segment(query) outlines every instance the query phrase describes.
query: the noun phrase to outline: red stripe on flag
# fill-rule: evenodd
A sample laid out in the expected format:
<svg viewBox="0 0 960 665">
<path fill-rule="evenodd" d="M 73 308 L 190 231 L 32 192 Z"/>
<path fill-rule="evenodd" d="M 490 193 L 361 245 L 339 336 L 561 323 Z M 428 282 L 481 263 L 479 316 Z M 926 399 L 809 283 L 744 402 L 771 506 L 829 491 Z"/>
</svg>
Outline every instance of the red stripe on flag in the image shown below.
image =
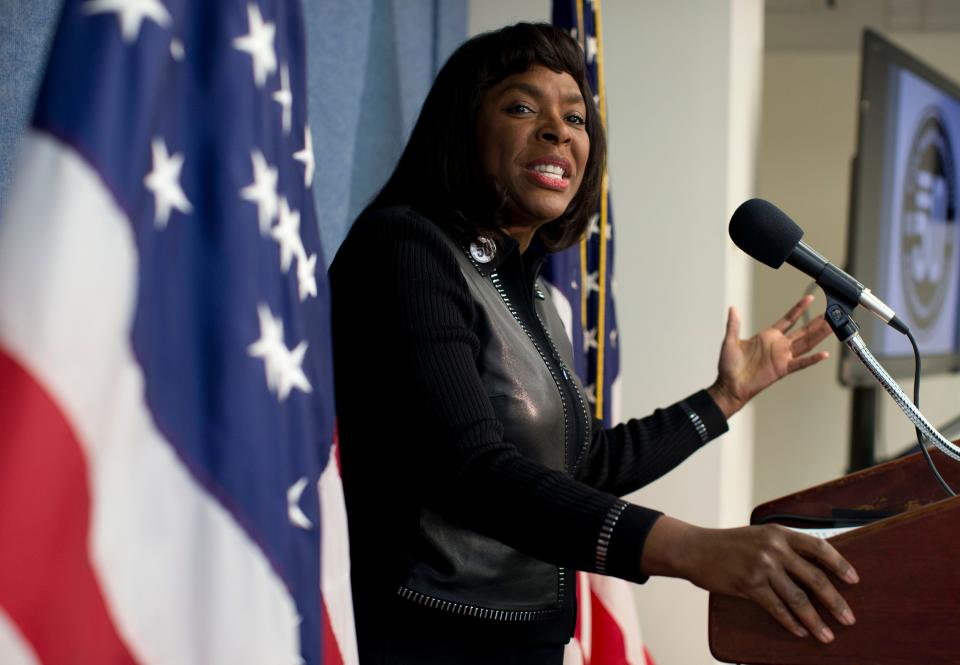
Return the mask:
<svg viewBox="0 0 960 665">
<path fill-rule="evenodd" d="M 628 662 L 622 628 L 600 599 L 591 590 L 592 630 L 592 637 L 593 651 L 590 655 L 590 665 L 622 665 Z"/>
<path fill-rule="evenodd" d="M 324 602 L 322 607 L 323 621 L 323 626 L 322 645 L 323 657 L 322 661 L 323 665 L 343 665 L 343 660 L 337 639 L 332 627 L 329 617 L 329 613 Z"/>
<path fill-rule="evenodd" d="M 45 665 L 122 664 L 136 663 L 112 622 L 89 557 L 90 497 L 86 462 L 79 442 L 56 403 L 22 366 L 0 349 L 0 425 L 4 434 L 0 449 L 0 593 L 1 604 Z"/>
<path fill-rule="evenodd" d="M 334 425 L 332 442 L 333 458 L 335 459 L 338 475 L 342 477 L 342 470 L 340 454 L 338 421 L 334 420 Z"/>
</svg>

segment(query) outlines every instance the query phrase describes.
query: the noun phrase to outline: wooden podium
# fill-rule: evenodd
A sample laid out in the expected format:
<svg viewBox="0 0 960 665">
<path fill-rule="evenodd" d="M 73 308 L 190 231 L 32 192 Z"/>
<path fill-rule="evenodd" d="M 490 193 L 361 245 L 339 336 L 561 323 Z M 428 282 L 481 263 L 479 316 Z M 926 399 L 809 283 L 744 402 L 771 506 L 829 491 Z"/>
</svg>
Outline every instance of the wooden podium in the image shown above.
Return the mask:
<svg viewBox="0 0 960 665">
<path fill-rule="evenodd" d="M 792 514 L 830 518 L 838 510 L 876 511 L 894 515 L 829 540 L 854 565 L 862 581 L 854 586 L 837 579 L 832 580 L 854 610 L 858 622 L 851 628 L 838 623 L 817 601 L 813 602 L 836 636 L 834 643 L 823 644 L 811 637 L 799 639 L 784 629 L 765 610 L 751 601 L 712 593 L 709 602 L 709 640 L 711 652 L 718 660 L 749 665 L 960 665 L 960 497 L 945 499 L 945 493 L 932 475 L 920 452 L 757 506 L 750 519 L 756 524 L 773 515 Z M 954 489 L 960 491 L 960 464 L 937 451 L 930 451 L 942 475 Z M 812 525 L 777 519 L 780 524 L 808 527 Z"/>
</svg>

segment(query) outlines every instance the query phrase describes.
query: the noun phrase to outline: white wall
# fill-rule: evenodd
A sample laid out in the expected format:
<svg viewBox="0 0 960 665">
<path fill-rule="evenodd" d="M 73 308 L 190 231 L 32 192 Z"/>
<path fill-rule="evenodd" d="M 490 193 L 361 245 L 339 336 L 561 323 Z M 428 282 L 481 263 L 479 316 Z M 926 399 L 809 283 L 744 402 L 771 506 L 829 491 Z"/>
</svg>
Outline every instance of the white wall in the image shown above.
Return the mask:
<svg viewBox="0 0 960 665">
<path fill-rule="evenodd" d="M 470 0 L 469 4 L 468 25 L 468 34 L 472 36 L 482 32 L 499 28 L 519 21 L 544 22 L 550 22 L 551 16 L 552 0 Z"/>
<path fill-rule="evenodd" d="M 618 308 L 622 345 L 624 415 L 644 415 L 713 382 L 728 304 L 736 304 L 749 319 L 748 267 L 744 258 L 732 252 L 726 234 L 726 220 L 739 202 L 752 195 L 754 154 L 762 45 L 762 4 L 758 2 L 604 2 L 604 17 L 612 184 L 616 219 Z M 730 433 L 704 449 L 672 473 L 630 498 L 701 526 L 721 526 L 746 522 L 751 504 L 752 418 L 749 410 L 732 420 Z M 643 634 L 659 664 L 712 663 L 707 644 L 707 594 L 683 581 L 656 577 L 636 591 Z"/>
<path fill-rule="evenodd" d="M 829 51 L 777 51 L 767 53 L 765 60 L 762 126 L 758 170 L 758 195 L 776 202 L 805 229 L 805 240 L 840 264 L 845 256 L 850 163 L 856 144 L 856 108 L 859 89 L 859 52 L 852 49 Z M 849 432 L 849 393 L 836 382 L 839 345 L 831 340 L 829 348 L 835 357 L 818 367 L 788 380 L 780 388 L 756 399 L 756 453 L 755 496 L 759 502 L 841 475 L 846 467 Z M 809 281 L 789 268 L 775 272 L 761 265 L 755 268 L 755 316 L 760 321 L 779 316 L 784 303 L 800 294 Z M 956 33 L 893 33 L 889 38 L 956 80 L 960 80 L 960 40 Z M 923 379 L 921 401 L 924 413 L 936 426 L 960 414 L 960 378 L 939 376 Z M 913 436 L 912 426 L 884 395 L 878 456 L 896 453 L 905 448 Z M 823 296 L 818 296 L 817 311 L 823 311 Z M 910 393 L 912 380 L 900 383 Z"/>
</svg>

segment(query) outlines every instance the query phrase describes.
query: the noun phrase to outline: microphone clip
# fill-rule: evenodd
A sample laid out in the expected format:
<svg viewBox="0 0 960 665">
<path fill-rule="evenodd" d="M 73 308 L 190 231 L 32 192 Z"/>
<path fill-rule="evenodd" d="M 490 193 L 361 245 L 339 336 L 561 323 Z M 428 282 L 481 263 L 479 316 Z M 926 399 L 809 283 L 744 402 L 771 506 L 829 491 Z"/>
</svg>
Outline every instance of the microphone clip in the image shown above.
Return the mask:
<svg viewBox="0 0 960 665">
<path fill-rule="evenodd" d="M 837 337 L 844 344 L 859 332 L 859 326 L 852 317 L 852 311 L 859 304 L 840 291 L 834 288 L 824 287 L 823 289 L 827 302 L 826 310 L 824 317 Z"/>
</svg>

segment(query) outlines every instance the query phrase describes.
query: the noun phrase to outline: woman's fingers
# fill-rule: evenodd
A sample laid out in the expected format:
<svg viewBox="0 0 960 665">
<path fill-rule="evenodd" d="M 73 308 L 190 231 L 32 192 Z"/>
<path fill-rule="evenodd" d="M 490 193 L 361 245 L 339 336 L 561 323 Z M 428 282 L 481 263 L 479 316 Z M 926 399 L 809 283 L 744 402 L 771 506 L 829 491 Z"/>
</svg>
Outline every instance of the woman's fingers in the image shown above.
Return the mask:
<svg viewBox="0 0 960 665">
<path fill-rule="evenodd" d="M 828 352 L 818 352 L 820 353 L 806 355 L 795 358 L 790 361 L 787 366 L 787 373 L 791 373 L 805 368 L 822 361 L 829 357 Z"/>
<path fill-rule="evenodd" d="M 814 594 L 821 603 L 825 607 L 833 614 L 837 621 L 845 625 L 851 625 L 856 622 L 852 610 L 824 572 L 802 558 L 798 558 L 796 565 L 791 568 L 790 573 L 795 578 Z M 803 616 L 805 625 L 810 625 Z M 819 621 L 819 615 L 815 618 Z"/>
<path fill-rule="evenodd" d="M 799 620 L 806 629 L 822 642 L 829 642 L 834 639 L 834 635 L 812 604 L 807 593 L 788 576 L 784 574 L 771 579 L 771 586 L 780 601 L 795 618 Z"/>
<path fill-rule="evenodd" d="M 827 322 L 821 317 L 818 318 L 805 325 L 803 328 L 787 336 L 791 343 L 791 349 L 794 355 L 799 355 L 807 352 L 815 347 L 827 337 L 829 336 L 831 330 Z"/>
<path fill-rule="evenodd" d="M 855 624 L 855 617 L 851 609 L 825 572 L 819 567 L 797 553 L 784 559 L 784 574 L 771 576 L 771 586 L 785 606 L 814 635 L 824 643 L 834 640 L 834 635 L 811 602 L 807 590 L 815 596 L 824 607 L 828 609 L 840 624 L 849 625 Z M 787 540 L 794 551 L 814 559 L 827 569 L 848 582 L 855 583 L 858 579 L 856 571 L 828 541 L 800 534 L 792 534 Z"/>
<path fill-rule="evenodd" d="M 798 552 L 809 558 L 817 561 L 831 571 L 838 577 L 851 584 L 859 583 L 859 577 L 853 566 L 826 540 L 795 532 L 790 532 L 790 545 Z"/>
<path fill-rule="evenodd" d="M 725 333 L 725 343 L 735 343 L 739 340 L 740 328 L 740 321 L 739 314 L 736 308 L 731 305 L 728 309 L 728 315 Z"/>
<path fill-rule="evenodd" d="M 793 326 L 803 313 L 810 305 L 814 299 L 813 295 L 809 295 L 802 298 L 782 317 L 774 323 L 772 327 L 783 333 L 787 333 Z"/>
<path fill-rule="evenodd" d="M 788 336 L 791 342 L 790 350 L 792 356 L 787 366 L 787 372 L 791 373 L 815 364 L 829 357 L 829 353 L 825 351 L 817 353 L 809 353 L 831 333 L 829 326 L 823 319 L 819 318 L 805 326 L 800 330 Z"/>
<path fill-rule="evenodd" d="M 785 530 L 778 530 L 780 533 L 768 531 L 769 543 L 768 555 L 766 582 L 753 587 L 749 595 L 762 606 L 782 625 L 796 635 L 801 636 L 804 630 L 824 643 L 831 642 L 835 636 L 811 601 L 815 597 L 842 625 L 853 625 L 855 617 L 849 605 L 834 585 L 826 571 L 832 572 L 849 583 L 856 583 L 859 579 L 855 570 L 837 550 L 825 540 Z"/>
<path fill-rule="evenodd" d="M 655 523 L 644 548 L 643 569 L 649 574 L 663 574 L 685 578 L 710 591 L 747 598 L 759 604 L 779 623 L 796 636 L 805 637 L 811 634 L 823 642 L 833 641 L 834 636 L 814 602 L 822 604 L 842 625 L 851 625 L 855 620 L 852 610 L 834 585 L 830 572 L 851 584 L 859 581 L 856 572 L 847 560 L 827 541 L 775 525 L 752 526 L 733 529 L 703 529 L 663 516 Z"/>
<path fill-rule="evenodd" d="M 772 588 L 768 587 L 758 590 L 751 599 L 762 607 L 785 628 L 798 637 L 804 638 L 808 636 L 809 632 L 797 619 L 778 594 Z"/>
</svg>

